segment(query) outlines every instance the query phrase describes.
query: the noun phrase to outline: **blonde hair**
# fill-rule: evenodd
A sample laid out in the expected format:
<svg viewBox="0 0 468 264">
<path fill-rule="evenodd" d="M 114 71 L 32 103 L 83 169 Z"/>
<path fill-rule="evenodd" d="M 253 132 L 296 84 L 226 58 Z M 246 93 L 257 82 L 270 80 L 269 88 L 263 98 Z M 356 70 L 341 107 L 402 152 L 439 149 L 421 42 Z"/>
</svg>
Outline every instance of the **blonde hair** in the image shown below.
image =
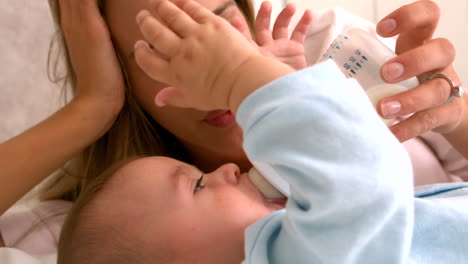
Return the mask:
<svg viewBox="0 0 468 264">
<path fill-rule="evenodd" d="M 98 196 L 106 187 L 111 177 L 121 168 L 130 162 L 141 157 L 135 157 L 115 164 L 106 170 L 83 188 L 78 198 L 75 202 L 66 220 L 61 232 L 58 247 L 57 264 L 90 263 L 102 264 L 111 263 L 115 264 L 122 263 L 154 263 L 154 259 L 146 254 L 154 252 L 151 250 L 148 251 L 143 249 L 143 245 L 135 245 L 135 241 L 130 238 L 128 233 L 115 227 L 104 218 L 100 212 L 103 208 L 99 208 Z"/>
<path fill-rule="evenodd" d="M 131 85 L 126 77 L 125 69 L 122 65 L 122 69 L 126 83 L 125 91 L 126 95 L 124 106 L 110 129 L 100 138 L 85 149 L 58 171 L 42 190 L 41 199 L 45 200 L 52 199 L 60 199 L 75 201 L 80 193 L 82 186 L 102 173 L 105 169 L 130 157 L 140 155 L 157 155 L 168 156 L 182 161 L 189 162 L 185 149 L 173 135 L 162 127 L 147 113 L 139 106 L 132 94 Z M 65 93 L 65 101 L 69 91 L 73 95 L 76 88 L 77 79 L 71 64 L 60 23 L 61 18 L 59 0 L 49 0 L 49 4 L 55 22 L 56 32 L 50 46 L 48 64 L 49 77 L 51 81 L 61 85 Z M 252 5 L 249 0 L 234 0 L 244 15 L 251 29 L 253 27 L 253 21 L 254 17 Z M 61 75 L 59 69 L 63 62 L 66 72 Z M 103 16 L 103 0 L 97 0 Z"/>
</svg>

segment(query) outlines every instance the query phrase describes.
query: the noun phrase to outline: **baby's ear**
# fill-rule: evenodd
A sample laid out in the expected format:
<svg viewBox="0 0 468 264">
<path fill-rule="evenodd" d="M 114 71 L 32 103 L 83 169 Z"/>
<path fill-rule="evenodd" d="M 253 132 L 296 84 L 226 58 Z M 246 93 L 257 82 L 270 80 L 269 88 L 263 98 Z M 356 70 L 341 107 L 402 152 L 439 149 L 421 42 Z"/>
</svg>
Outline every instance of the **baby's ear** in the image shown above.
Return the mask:
<svg viewBox="0 0 468 264">
<path fill-rule="evenodd" d="M 186 101 L 185 97 L 182 92 L 178 89 L 174 87 L 166 87 L 157 93 L 154 99 L 155 106 L 162 107 L 167 105 L 171 106 L 183 108 L 187 108 L 191 107 L 187 101 Z"/>
</svg>

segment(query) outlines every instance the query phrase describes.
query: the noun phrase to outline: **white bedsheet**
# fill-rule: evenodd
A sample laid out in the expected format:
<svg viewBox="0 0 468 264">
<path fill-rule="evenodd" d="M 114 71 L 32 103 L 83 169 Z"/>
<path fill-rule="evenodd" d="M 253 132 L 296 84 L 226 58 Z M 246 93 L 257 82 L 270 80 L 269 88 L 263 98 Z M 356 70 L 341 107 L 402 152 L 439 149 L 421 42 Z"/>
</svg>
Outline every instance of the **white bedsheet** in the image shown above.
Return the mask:
<svg viewBox="0 0 468 264">
<path fill-rule="evenodd" d="M 0 248 L 0 263 L 5 264 L 55 264 L 57 256 L 55 253 L 51 254 L 41 255 L 31 255 L 24 252 L 18 249 L 12 248 Z"/>
</svg>

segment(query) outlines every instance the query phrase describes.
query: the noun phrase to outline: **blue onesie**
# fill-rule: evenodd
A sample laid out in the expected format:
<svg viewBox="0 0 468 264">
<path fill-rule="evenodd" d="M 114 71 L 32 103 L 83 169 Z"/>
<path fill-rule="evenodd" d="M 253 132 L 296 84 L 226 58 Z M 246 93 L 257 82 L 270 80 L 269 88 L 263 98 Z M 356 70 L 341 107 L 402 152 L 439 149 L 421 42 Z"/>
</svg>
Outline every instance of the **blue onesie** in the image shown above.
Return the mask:
<svg viewBox="0 0 468 264">
<path fill-rule="evenodd" d="M 257 90 L 242 103 L 236 116 L 244 131 L 244 148 L 251 161 L 264 174 L 274 174 L 290 183 L 290 194 L 285 210 L 278 211 L 256 222 L 246 230 L 245 259 L 243 263 L 261 264 L 268 263 L 294 264 L 309 263 L 341 264 L 352 263 L 363 264 L 434 263 L 455 264 L 468 263 L 468 183 L 433 185 L 414 190 L 411 163 L 406 151 L 379 118 L 363 90 L 354 80 L 345 78 L 333 62 L 326 62 L 273 81 Z"/>
</svg>

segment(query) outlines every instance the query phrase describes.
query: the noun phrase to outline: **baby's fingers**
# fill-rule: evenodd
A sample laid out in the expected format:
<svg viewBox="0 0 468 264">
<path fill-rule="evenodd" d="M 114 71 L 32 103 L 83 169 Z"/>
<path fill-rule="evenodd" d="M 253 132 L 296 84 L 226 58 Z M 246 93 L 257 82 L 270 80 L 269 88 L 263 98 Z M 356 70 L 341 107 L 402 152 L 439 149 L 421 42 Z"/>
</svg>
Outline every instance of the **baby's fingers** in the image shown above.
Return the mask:
<svg viewBox="0 0 468 264">
<path fill-rule="evenodd" d="M 181 40 L 175 33 L 164 25 L 159 21 L 152 16 L 147 10 L 141 10 L 138 14 L 136 19 L 142 34 L 149 43 L 165 56 L 171 56 L 175 55 L 178 50 Z"/>
<path fill-rule="evenodd" d="M 177 12 L 173 12 L 173 15 L 168 13 L 164 18 L 165 22 L 169 22 L 169 25 L 172 29 L 172 26 L 177 27 L 177 30 L 184 30 L 184 27 L 188 29 L 187 25 L 191 26 L 190 27 L 190 31 L 188 31 L 189 35 L 192 31 L 193 33 L 193 28 L 200 24 L 204 24 L 213 19 L 217 19 L 218 17 L 210 11 L 198 3 L 194 1 L 188 0 L 174 0 L 174 4 L 167 0 L 153 0 L 154 3 L 162 2 L 167 9 L 168 10 L 172 9 L 175 11 L 176 6 L 180 9 L 178 15 Z M 180 12 L 181 9 L 184 12 Z"/>
<path fill-rule="evenodd" d="M 156 54 L 154 50 L 151 49 L 147 42 L 141 40 L 137 41 L 134 47 L 135 58 L 136 62 L 141 69 L 150 77 L 155 80 L 165 83 L 169 83 L 170 76 L 169 65 L 168 61 L 167 61 L 160 56 Z"/>
<path fill-rule="evenodd" d="M 178 89 L 174 87 L 166 87 L 157 93 L 154 99 L 154 102 L 156 106 L 162 107 L 167 105 L 175 107 L 186 108 L 190 107 L 189 103 L 185 100 L 185 97 L 182 92 Z"/>
<path fill-rule="evenodd" d="M 305 40 L 307 33 L 307 31 L 312 22 L 312 14 L 310 10 L 306 10 L 298 23 L 291 36 L 291 40 L 301 43 L 303 43 Z"/>
<path fill-rule="evenodd" d="M 196 28 L 197 24 L 185 8 L 189 7 L 190 11 L 194 9 L 190 7 L 190 3 L 179 1 L 177 6 L 173 3 L 167 0 L 158 0 L 156 1 L 152 1 L 150 5 L 151 5 L 159 19 L 176 34 L 181 37 L 185 37 L 189 35 Z"/>
<path fill-rule="evenodd" d="M 265 45 L 273 40 L 272 35 L 270 28 L 270 24 L 272 8 L 271 2 L 266 1 L 262 3 L 255 21 L 255 33 L 257 44 L 261 46 Z"/>
<path fill-rule="evenodd" d="M 294 15 L 296 11 L 296 6 L 292 3 L 288 3 L 285 8 L 281 11 L 276 20 L 273 29 L 273 39 L 288 38 L 288 30 L 289 24 L 293 15 Z"/>
</svg>

